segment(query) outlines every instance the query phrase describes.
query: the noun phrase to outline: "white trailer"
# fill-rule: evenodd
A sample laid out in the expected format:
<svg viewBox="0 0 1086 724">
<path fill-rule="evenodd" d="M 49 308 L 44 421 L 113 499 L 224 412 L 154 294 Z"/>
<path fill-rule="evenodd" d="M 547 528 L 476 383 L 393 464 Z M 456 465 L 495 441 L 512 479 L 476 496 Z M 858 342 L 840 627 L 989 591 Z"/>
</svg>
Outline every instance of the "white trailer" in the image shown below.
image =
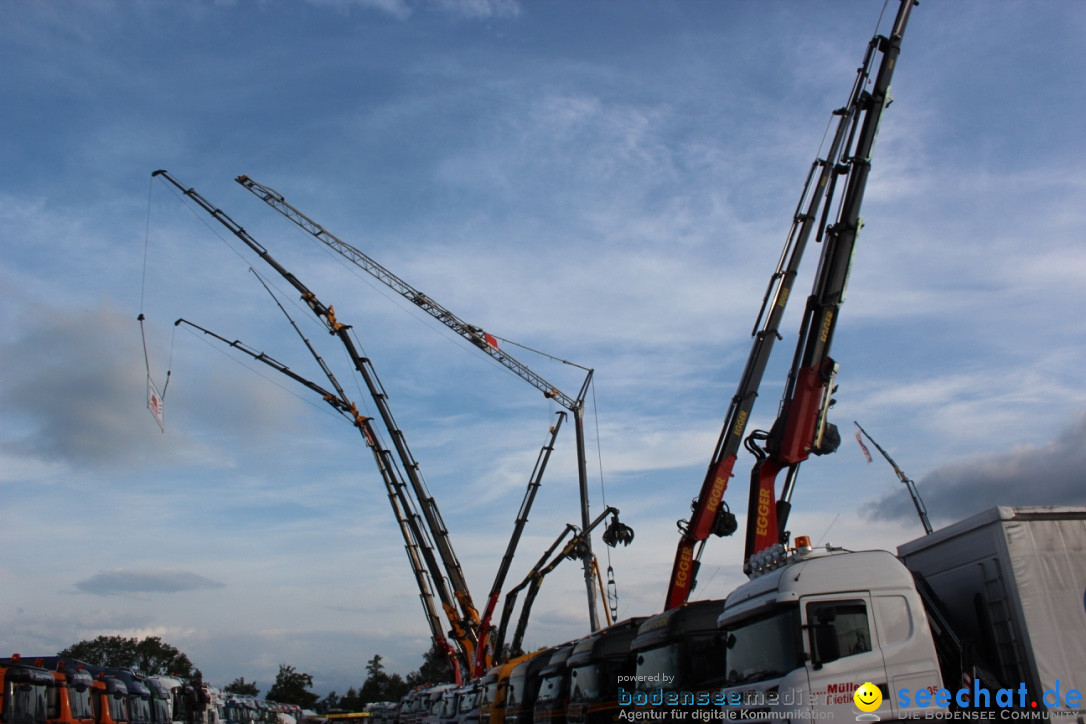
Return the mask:
<svg viewBox="0 0 1086 724">
<path fill-rule="evenodd" d="M 1036 506 L 1032 507 L 996 507 L 898 547 L 898 557 L 930 586 L 957 635 L 973 642 L 975 659 L 1005 685 L 1025 683 L 1032 699 L 1055 711 L 1066 710 L 1065 694 L 1071 690 L 1086 692 L 1086 507 Z M 1044 701 L 1045 692 L 1060 692 Z"/>
</svg>

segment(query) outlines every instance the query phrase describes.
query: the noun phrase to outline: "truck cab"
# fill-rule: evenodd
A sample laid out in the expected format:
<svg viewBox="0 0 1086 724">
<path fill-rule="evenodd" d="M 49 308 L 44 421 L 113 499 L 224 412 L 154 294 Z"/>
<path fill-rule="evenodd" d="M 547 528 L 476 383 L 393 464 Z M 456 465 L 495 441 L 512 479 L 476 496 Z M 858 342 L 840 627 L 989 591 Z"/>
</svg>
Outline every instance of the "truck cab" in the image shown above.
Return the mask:
<svg viewBox="0 0 1086 724">
<path fill-rule="evenodd" d="M 0 659 L 0 666 L 9 666 L 21 664 L 29 664 L 48 671 L 53 680 L 47 691 L 47 720 L 49 724 L 94 724 L 94 714 L 92 702 L 92 688 L 93 678 L 80 662 L 54 657 L 36 657 L 30 659 L 17 656 L 7 659 Z"/>
<path fill-rule="evenodd" d="M 938 661 L 924 607 L 909 569 L 887 551 L 846 552 L 841 550 L 815 553 L 808 547 L 789 552 L 772 551 L 755 563 L 754 577 L 730 594 L 718 619 L 726 669 L 722 693 L 725 715 L 730 718 L 805 719 L 823 717 L 902 719 L 909 715 L 892 693 L 902 689 L 935 691 L 942 686 Z M 879 709 L 865 713 L 856 708 L 853 697 L 857 689 L 871 681 L 883 694 Z"/>
<path fill-rule="evenodd" d="M 108 668 L 103 670 L 106 677 L 123 682 L 126 691 L 127 717 L 128 724 L 163 724 L 152 720 L 152 700 L 151 691 L 144 681 L 144 677 L 126 669 Z"/>
<path fill-rule="evenodd" d="M 103 673 L 98 673 L 92 684 L 94 713 L 96 724 L 129 724 L 127 701 L 128 697 L 128 691 L 124 682 L 117 678 L 107 676 Z"/>
<path fill-rule="evenodd" d="M 573 647 L 572 643 L 557 648 L 552 654 L 546 665 L 539 673 L 539 686 L 535 701 L 533 718 L 534 724 L 565 724 L 569 692 L 570 674 L 568 659 Z"/>
<path fill-rule="evenodd" d="M 46 724 L 48 717 L 48 699 L 50 689 L 54 687 L 54 680 L 52 674 L 46 670 L 23 661 L 17 654 L 11 658 L 0 660 L 0 724 Z"/>
<path fill-rule="evenodd" d="M 481 687 L 479 713 L 480 724 L 503 724 L 506 710 L 506 704 L 510 678 L 515 667 L 536 654 L 529 654 L 514 658 L 493 667 L 481 678 Z"/>
<path fill-rule="evenodd" d="M 618 690 L 620 681 L 625 682 L 636 673 L 635 653 L 631 652 L 630 645 L 644 619 L 639 617 L 618 622 L 578 642 L 574 647 L 567 662 L 570 672 L 570 690 L 566 716 L 568 724 L 610 724 L 619 720 Z"/>
<path fill-rule="evenodd" d="M 724 606 L 724 601 L 716 599 L 689 602 L 650 617 L 641 624 L 630 646 L 635 658 L 636 668 L 632 680 L 618 680 L 620 704 L 652 712 L 652 720 L 690 721 L 689 711 L 711 708 L 712 695 L 719 691 L 724 673 L 724 654 L 716 622 Z"/>
<path fill-rule="evenodd" d="M 510 674 L 506 694 L 504 724 L 527 724 L 533 719 L 534 707 L 539 688 L 539 673 L 547 664 L 555 648 L 542 650 L 523 660 L 513 668 Z"/>
</svg>

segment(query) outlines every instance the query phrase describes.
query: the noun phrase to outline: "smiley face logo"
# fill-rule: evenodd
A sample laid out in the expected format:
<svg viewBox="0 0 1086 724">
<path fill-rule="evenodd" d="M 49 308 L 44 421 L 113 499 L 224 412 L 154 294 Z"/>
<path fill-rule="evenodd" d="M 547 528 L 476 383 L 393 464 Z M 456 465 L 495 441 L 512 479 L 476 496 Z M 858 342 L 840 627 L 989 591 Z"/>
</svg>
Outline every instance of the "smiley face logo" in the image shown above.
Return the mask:
<svg viewBox="0 0 1086 724">
<path fill-rule="evenodd" d="M 866 682 L 854 692 L 854 703 L 862 712 L 872 712 L 879 708 L 882 702 L 882 695 L 880 689 L 871 682 Z"/>
</svg>

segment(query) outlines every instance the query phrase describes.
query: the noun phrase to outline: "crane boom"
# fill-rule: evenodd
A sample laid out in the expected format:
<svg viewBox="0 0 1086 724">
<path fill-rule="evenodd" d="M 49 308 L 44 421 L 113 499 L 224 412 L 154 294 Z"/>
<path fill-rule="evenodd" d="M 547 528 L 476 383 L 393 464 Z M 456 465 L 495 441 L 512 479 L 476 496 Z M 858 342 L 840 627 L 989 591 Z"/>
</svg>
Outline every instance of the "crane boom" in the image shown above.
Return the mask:
<svg viewBox="0 0 1086 724">
<path fill-rule="evenodd" d="M 499 348 L 498 339 L 477 326 L 467 323 L 431 298 L 408 283 L 355 247 L 340 239 L 286 201 L 280 193 L 255 181 L 246 175 L 241 175 L 236 181 L 296 224 L 367 272 L 437 320 L 445 325 L 543 393 L 545 397 L 554 399 L 567 410 L 574 410 L 583 404 L 583 399 L 570 397 L 519 361 Z"/>
<path fill-rule="evenodd" d="M 826 227 L 819 264 L 802 319 L 793 362 L 789 372 L 778 415 L 769 432 L 754 431 L 747 447 L 759 457 L 751 476 L 744 561 L 769 547 L 788 542 L 786 526 L 799 465 L 811 455 L 831 454 L 841 442 L 837 427 L 827 421 L 838 365 L 829 355 L 846 288 L 858 236 L 863 224 L 860 212 L 871 167 L 871 157 L 883 112 L 891 101 L 890 84 L 910 11 L 916 0 L 902 0 L 889 36 L 874 36 L 859 72 L 862 79 L 853 98 L 849 124 L 849 150 L 835 170 L 837 175 L 845 177 L 845 188 L 835 223 Z M 865 90 L 876 56 L 882 56 L 870 90 Z M 776 493 L 776 477 L 782 470 L 787 472 L 779 497 Z"/>
<path fill-rule="evenodd" d="M 608 515 L 612 516 L 612 526 L 621 526 L 617 518 L 619 511 L 612 507 L 607 507 L 587 527 L 576 533 L 545 566 L 533 568 L 523 582 L 517 586 L 517 591 L 527 585 L 527 589 L 511 644 L 511 651 L 516 655 L 522 652 L 522 644 L 533 604 L 545 576 L 554 570 L 563 560 L 583 557 L 583 549 L 592 532 Z M 560 536 L 559 541 L 572 529 L 568 525 Z"/>
<path fill-rule="evenodd" d="M 304 341 L 335 389 L 334 393 L 295 372 L 279 361 L 246 345 L 239 340 L 231 340 L 188 320 L 178 319 L 174 326 L 185 324 L 212 337 L 285 375 L 320 395 L 323 400 L 352 423 L 360 431 L 367 446 L 371 449 L 404 541 L 405 548 L 419 591 L 420 600 L 435 646 L 449 658 L 459 682 L 461 675 L 460 658 L 446 639 L 434 599 L 430 571 L 440 571 L 431 546 L 427 540 L 422 523 L 412 505 L 404 484 L 398 475 L 391 452 L 380 443 L 369 418 L 360 414 L 355 403 L 349 401 L 329 368 L 304 336 Z M 434 578 L 446 612 L 455 607 L 442 578 Z M 452 621 L 454 628 L 460 624 L 454 615 Z"/>
<path fill-rule="evenodd" d="M 329 332 L 340 340 L 365 383 L 393 442 L 420 508 L 458 602 L 463 620 L 459 627 L 464 633 L 459 641 L 467 662 L 473 661 L 479 617 L 472 601 L 464 574 L 433 496 L 427 490 L 418 465 L 408 447 L 404 435 L 393 418 L 386 394 L 370 361 L 359 353 L 349 333 L 350 327 L 338 321 L 333 308 L 323 304 L 309 288 L 271 256 L 248 232 L 222 211 L 210 203 L 192 188 L 185 187 L 164 170 L 157 170 L 152 175 L 164 178 L 211 215 L 276 271 L 299 292 L 301 298 L 316 316 L 324 323 Z"/>
<path fill-rule="evenodd" d="M 282 194 L 257 182 L 245 174 L 235 179 L 241 185 L 288 219 L 426 312 L 544 394 L 547 398 L 555 400 L 574 415 L 574 420 L 582 528 L 587 529 L 590 524 L 588 493 L 587 464 L 583 421 L 586 396 L 594 371 L 588 368 L 584 382 L 576 398 L 571 398 L 525 365 L 499 348 L 497 338 L 477 326 L 469 324 L 397 276 L 355 247 L 340 239 L 285 200 Z M 592 565 L 591 537 L 586 537 L 583 562 L 585 584 L 587 592 L 590 629 L 594 631 L 599 628 Z"/>
<path fill-rule="evenodd" d="M 723 501 L 770 356 L 776 341 L 781 338 L 779 329 L 803 256 L 812 234 L 821 241 L 840 166 L 844 161 L 857 119 L 866 104 L 869 69 L 877 42 L 872 41 L 852 88 L 848 103 L 834 112 L 838 119 L 835 132 L 824 156 L 813 161 L 807 175 L 778 264 L 770 279 L 752 333 L 754 341 L 736 391 L 731 400 L 717 444 L 698 495 L 691 504 L 692 514 L 688 520 L 679 522 L 681 532 L 665 601 L 665 611 L 685 603 L 696 584 L 697 574 L 705 544 L 710 535 L 729 535 L 737 529 L 735 518 Z M 904 28 L 902 9 L 894 32 Z M 901 0 L 903 8 L 915 0 Z"/>
<path fill-rule="evenodd" d="M 491 621 L 499 596 L 504 585 L 536 494 L 541 484 L 542 476 L 554 446 L 557 435 L 566 416 L 566 412 L 559 412 L 557 421 L 550 429 L 548 440 L 541 449 L 527 487 L 505 552 L 501 561 L 481 617 L 476 655 L 472 672 L 473 676 L 478 677 L 484 675 L 494 655 L 489 651 Z"/>
<path fill-rule="evenodd" d="M 859 437 L 861 433 L 872 443 L 889 464 L 902 484 L 906 486 L 926 533 L 930 535 L 933 530 L 926 508 L 913 480 L 909 478 L 888 453 L 858 422 L 853 421 L 858 429 L 857 440 L 861 445 L 870 463 L 870 458 Z"/>
</svg>

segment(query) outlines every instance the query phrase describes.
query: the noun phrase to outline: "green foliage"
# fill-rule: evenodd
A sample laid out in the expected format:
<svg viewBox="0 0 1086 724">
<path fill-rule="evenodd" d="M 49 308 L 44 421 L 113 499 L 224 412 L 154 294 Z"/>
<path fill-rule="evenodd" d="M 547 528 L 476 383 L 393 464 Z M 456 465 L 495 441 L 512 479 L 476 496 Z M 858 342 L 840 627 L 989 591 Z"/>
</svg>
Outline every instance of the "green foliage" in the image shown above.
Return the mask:
<svg viewBox="0 0 1086 724">
<path fill-rule="evenodd" d="M 310 674 L 297 672 L 292 666 L 281 664 L 275 682 L 267 694 L 267 699 L 286 704 L 295 704 L 303 708 L 313 708 L 318 700 L 318 695 L 308 690 L 313 684 L 313 679 Z"/>
<path fill-rule="evenodd" d="M 422 666 L 416 671 L 407 676 L 406 683 L 409 688 L 424 685 L 451 682 L 455 681 L 455 676 L 453 668 L 448 656 L 435 645 L 426 652 Z"/>
<path fill-rule="evenodd" d="M 82 641 L 59 652 L 58 656 L 73 658 L 97 666 L 133 669 L 147 675 L 172 675 L 187 679 L 200 678 L 200 673 L 185 654 L 176 648 L 161 641 L 160 637 L 147 637 L 141 640 L 116 636 L 100 636 L 90 641 Z"/>
<path fill-rule="evenodd" d="M 239 677 L 223 688 L 224 693 L 231 693 L 240 695 L 259 696 L 259 690 L 255 682 L 247 682 L 243 677 Z"/>
<path fill-rule="evenodd" d="M 359 701 L 363 705 L 370 703 L 386 701 L 398 701 L 409 689 L 407 684 L 399 674 L 387 674 L 381 661 L 382 657 L 377 653 L 367 664 L 366 668 L 368 675 L 359 693 Z"/>
<path fill-rule="evenodd" d="M 315 705 L 315 710 L 319 713 L 325 714 L 341 708 L 341 699 L 335 691 L 331 691 Z"/>
</svg>

